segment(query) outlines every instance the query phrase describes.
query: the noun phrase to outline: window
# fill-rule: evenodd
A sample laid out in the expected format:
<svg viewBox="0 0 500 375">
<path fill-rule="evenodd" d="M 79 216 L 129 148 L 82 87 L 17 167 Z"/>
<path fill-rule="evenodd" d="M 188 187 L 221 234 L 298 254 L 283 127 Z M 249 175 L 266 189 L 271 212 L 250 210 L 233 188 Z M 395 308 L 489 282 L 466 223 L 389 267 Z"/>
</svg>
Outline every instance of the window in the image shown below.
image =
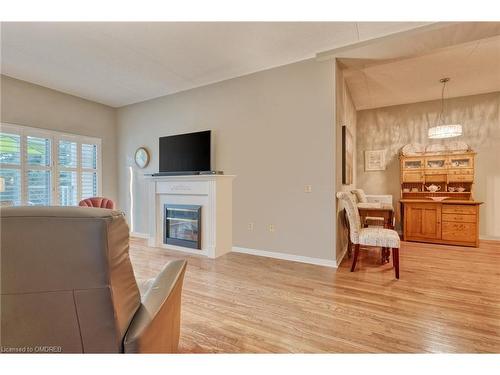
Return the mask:
<svg viewBox="0 0 500 375">
<path fill-rule="evenodd" d="M 43 137 L 26 136 L 27 148 L 27 156 L 26 160 L 27 168 L 27 205 L 49 205 L 52 203 L 51 174 L 51 139 L 47 137 Z"/>
<path fill-rule="evenodd" d="M 4 191 L 0 192 L 0 202 L 15 205 L 77 205 L 82 198 L 100 195 L 101 164 L 100 153 L 101 139 L 67 134 L 8 124 L 2 124 L 0 128 L 0 175 L 4 180 Z"/>
<path fill-rule="evenodd" d="M 77 150 L 78 146 L 77 141 L 59 140 L 58 145 L 58 159 L 59 183 L 58 185 L 59 189 L 58 193 L 60 205 L 76 205 L 79 197 L 78 191 L 77 174 L 77 161 L 78 155 Z"/>
<path fill-rule="evenodd" d="M 10 202 L 15 205 L 21 204 L 21 139 L 20 135 L 0 132 L 0 175 L 4 180 L 4 185 L 3 192 L 0 192 L 0 200 Z"/>
<path fill-rule="evenodd" d="M 81 144 L 81 148 L 82 170 L 81 179 L 82 193 L 81 195 L 83 199 L 97 195 L 97 176 L 98 172 L 97 167 L 97 144 Z"/>
</svg>

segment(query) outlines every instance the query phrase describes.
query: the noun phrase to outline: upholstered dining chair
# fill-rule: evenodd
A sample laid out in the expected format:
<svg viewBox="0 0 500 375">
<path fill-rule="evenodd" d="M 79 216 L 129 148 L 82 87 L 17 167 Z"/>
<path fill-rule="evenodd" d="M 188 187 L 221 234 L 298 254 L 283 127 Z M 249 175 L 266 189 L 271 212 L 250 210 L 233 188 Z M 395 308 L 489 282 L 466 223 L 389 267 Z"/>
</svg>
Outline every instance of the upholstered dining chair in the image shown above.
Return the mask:
<svg viewBox="0 0 500 375">
<path fill-rule="evenodd" d="M 384 217 L 370 216 L 365 218 L 365 222 L 362 223 L 362 226 L 365 227 L 369 225 L 384 226 Z M 354 194 L 354 195 L 357 201 L 357 204 L 364 204 L 366 203 L 371 204 L 373 203 L 369 203 L 368 199 L 363 189 L 354 189 L 350 192 Z"/>
<path fill-rule="evenodd" d="M 354 194 L 356 198 L 358 203 L 368 203 L 368 199 L 363 189 L 354 189 L 350 192 Z"/>
<path fill-rule="evenodd" d="M 111 200 L 107 198 L 101 197 L 90 197 L 92 198 L 87 198 L 82 200 L 79 202 L 79 206 L 84 207 L 103 208 L 110 209 L 114 209 L 115 207 L 114 202 Z"/>
<path fill-rule="evenodd" d="M 381 247 L 383 253 L 392 249 L 393 263 L 396 278 L 399 279 L 399 255 L 400 241 L 398 233 L 394 230 L 378 227 L 362 228 L 360 217 L 358 210 L 356 200 L 352 193 L 348 192 L 338 192 L 337 197 L 344 206 L 349 224 L 349 234 L 351 243 L 354 245 L 354 254 L 351 268 L 351 272 L 354 272 L 361 245 L 362 246 Z"/>
</svg>

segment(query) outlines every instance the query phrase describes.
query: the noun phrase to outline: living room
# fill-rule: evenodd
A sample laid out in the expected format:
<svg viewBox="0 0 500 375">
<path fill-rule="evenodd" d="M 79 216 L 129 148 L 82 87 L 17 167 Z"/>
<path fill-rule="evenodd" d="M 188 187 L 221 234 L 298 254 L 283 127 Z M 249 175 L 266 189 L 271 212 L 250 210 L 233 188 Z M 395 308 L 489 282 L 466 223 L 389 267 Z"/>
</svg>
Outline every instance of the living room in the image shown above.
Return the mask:
<svg viewBox="0 0 500 375">
<path fill-rule="evenodd" d="M 500 22 L 393 21 L 251 22 L 150 22 L 143 18 L 131 23 L 127 17 L 119 22 L 17 22 L 2 20 L 0 175 L 2 278 L 2 353 L 498 353 L 500 346 L 498 271 L 500 263 L 499 170 L 494 161 L 500 144 Z"/>
</svg>

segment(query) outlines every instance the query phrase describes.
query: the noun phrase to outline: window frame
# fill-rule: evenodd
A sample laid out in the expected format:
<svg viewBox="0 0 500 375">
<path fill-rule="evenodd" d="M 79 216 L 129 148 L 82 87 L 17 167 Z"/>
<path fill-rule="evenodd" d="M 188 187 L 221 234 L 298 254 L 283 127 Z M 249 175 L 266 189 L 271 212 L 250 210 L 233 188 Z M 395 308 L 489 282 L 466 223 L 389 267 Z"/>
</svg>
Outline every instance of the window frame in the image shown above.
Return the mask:
<svg viewBox="0 0 500 375">
<path fill-rule="evenodd" d="M 50 205 L 60 205 L 59 188 L 59 173 L 62 171 L 75 171 L 77 174 L 77 204 L 81 200 L 82 186 L 82 172 L 95 172 L 97 177 L 97 196 L 101 196 L 102 186 L 102 139 L 100 138 L 55 131 L 39 128 L 2 122 L 0 125 L 0 132 L 16 135 L 20 135 L 20 165 L 14 164 L 0 163 L 0 169 L 16 169 L 20 170 L 21 176 L 21 205 L 28 205 L 28 170 L 49 170 L 51 187 Z M 27 136 L 50 139 L 50 162 L 49 166 L 32 165 L 28 164 L 27 141 Z M 77 143 L 77 163 L 76 168 L 70 167 L 63 167 L 59 165 L 59 140 L 65 140 Z M 91 144 L 96 145 L 96 169 L 82 168 L 82 144 Z"/>
</svg>

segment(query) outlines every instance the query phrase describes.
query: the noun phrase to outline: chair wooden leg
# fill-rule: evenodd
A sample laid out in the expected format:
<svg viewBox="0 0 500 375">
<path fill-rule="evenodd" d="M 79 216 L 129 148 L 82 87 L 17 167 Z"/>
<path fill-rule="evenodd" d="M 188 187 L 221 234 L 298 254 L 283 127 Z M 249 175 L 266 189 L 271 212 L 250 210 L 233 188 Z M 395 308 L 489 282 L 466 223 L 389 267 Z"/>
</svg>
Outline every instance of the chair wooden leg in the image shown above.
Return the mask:
<svg viewBox="0 0 500 375">
<path fill-rule="evenodd" d="M 385 250 L 385 262 L 383 263 L 389 263 L 390 259 L 390 248 L 386 247 Z"/>
<path fill-rule="evenodd" d="M 347 253 L 349 260 L 352 256 L 352 241 L 351 243 L 350 238 L 348 238 L 347 251 Z"/>
<path fill-rule="evenodd" d="M 354 250 L 353 263 L 352 261 L 351 272 L 353 272 L 354 271 L 356 264 L 359 253 L 360 244 L 355 244 Z"/>
<path fill-rule="evenodd" d="M 399 279 L 399 250 L 398 248 L 394 248 L 392 249 L 393 257 L 393 265 L 395 269 L 395 273 L 396 279 Z"/>
<path fill-rule="evenodd" d="M 383 265 L 385 262 L 386 258 L 386 254 L 387 248 L 383 247 L 381 249 L 381 264 Z"/>
<path fill-rule="evenodd" d="M 382 250 L 381 261 L 382 265 L 387 263 L 389 262 L 390 254 L 390 248 L 386 247 L 383 247 Z"/>
</svg>

